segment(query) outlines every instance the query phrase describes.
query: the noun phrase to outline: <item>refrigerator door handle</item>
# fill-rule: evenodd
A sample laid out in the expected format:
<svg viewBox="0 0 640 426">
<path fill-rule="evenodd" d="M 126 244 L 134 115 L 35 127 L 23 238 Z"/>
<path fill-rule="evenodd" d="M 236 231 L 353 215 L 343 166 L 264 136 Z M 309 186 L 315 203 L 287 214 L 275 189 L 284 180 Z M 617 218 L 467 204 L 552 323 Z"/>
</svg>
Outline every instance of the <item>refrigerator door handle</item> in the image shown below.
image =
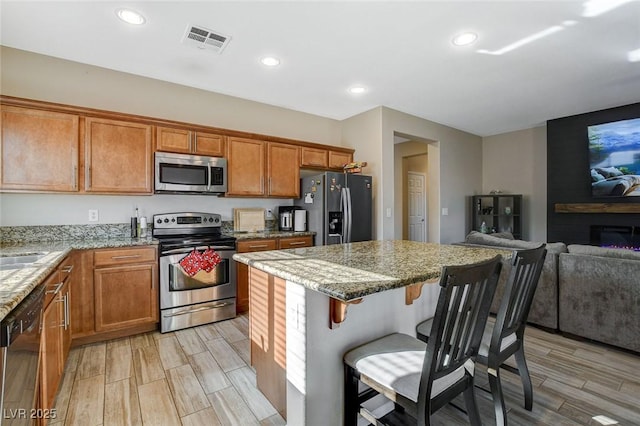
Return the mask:
<svg viewBox="0 0 640 426">
<path fill-rule="evenodd" d="M 347 240 L 350 244 L 352 241 L 352 220 L 353 216 L 352 209 L 352 201 L 350 188 L 346 187 L 346 197 L 348 212 L 348 218 L 347 216 L 348 226 Z"/>
<path fill-rule="evenodd" d="M 340 203 L 341 201 L 342 223 L 342 234 L 341 243 L 346 243 L 350 242 L 348 235 L 349 226 L 348 217 L 349 210 L 348 212 L 347 192 L 347 188 L 341 188 L 341 198 Z"/>
</svg>

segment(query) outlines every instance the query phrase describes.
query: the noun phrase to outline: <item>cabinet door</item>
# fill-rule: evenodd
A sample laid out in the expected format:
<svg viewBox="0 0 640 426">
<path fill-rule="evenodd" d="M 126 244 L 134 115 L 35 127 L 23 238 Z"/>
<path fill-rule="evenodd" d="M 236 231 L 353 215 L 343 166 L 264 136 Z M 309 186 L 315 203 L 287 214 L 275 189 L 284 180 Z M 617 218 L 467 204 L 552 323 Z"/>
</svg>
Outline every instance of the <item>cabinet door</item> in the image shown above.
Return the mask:
<svg viewBox="0 0 640 426">
<path fill-rule="evenodd" d="M 246 312 L 249 310 L 249 272 L 248 265 L 238 262 L 236 264 L 237 271 L 236 275 L 237 289 L 236 310 L 238 314 Z M 277 240 L 273 239 L 260 239 L 262 240 L 244 241 L 239 241 L 237 244 L 237 252 L 240 253 L 258 251 L 274 250 L 278 248 Z"/>
<path fill-rule="evenodd" d="M 223 157 L 225 151 L 224 136 L 206 133 L 196 132 L 194 142 L 193 151 L 195 154 L 208 156 Z"/>
<path fill-rule="evenodd" d="M 2 131 L 0 147 L 1 156 L 0 169 L 0 188 L 10 190 L 73 192 L 78 190 L 79 117 L 75 115 L 8 106 L 2 105 Z"/>
<path fill-rule="evenodd" d="M 86 192 L 105 193 L 129 193 L 152 194 L 152 129 L 150 125 L 129 122 L 92 118 L 86 118 L 85 125 L 85 172 Z"/>
<path fill-rule="evenodd" d="M 228 195 L 252 196 L 261 196 L 265 194 L 264 182 L 265 172 L 265 144 L 263 141 L 238 138 L 229 138 L 227 142 L 227 161 Z"/>
<path fill-rule="evenodd" d="M 157 322 L 158 316 L 157 300 L 159 296 L 157 292 L 157 264 L 142 264 L 95 269 L 94 274 L 95 302 L 95 323 L 96 331 L 108 331 L 153 322 Z"/>
<path fill-rule="evenodd" d="M 353 155 L 349 153 L 334 151 L 329 151 L 329 168 L 336 169 L 343 169 L 344 164 L 349 163 L 353 161 Z"/>
<path fill-rule="evenodd" d="M 93 256 L 94 252 L 91 250 L 78 250 L 72 254 L 74 266 L 73 277 L 71 283 L 71 289 L 74 295 L 70 300 L 70 316 L 72 337 L 75 339 L 95 334 L 94 288 L 93 277 Z"/>
<path fill-rule="evenodd" d="M 62 372 L 61 367 L 63 363 L 62 356 L 61 328 L 62 322 L 62 299 L 59 293 L 46 307 L 43 313 L 41 341 L 41 388 L 42 408 L 52 408 L 54 399 L 58 388 Z"/>
<path fill-rule="evenodd" d="M 162 127 L 156 127 L 156 151 L 162 151 L 178 153 L 190 153 L 190 144 L 191 132 L 186 130 Z"/>
<path fill-rule="evenodd" d="M 293 197 L 297 198 L 301 195 L 299 189 L 300 185 L 299 152 L 298 146 L 276 143 L 268 143 L 268 195 L 276 197 Z"/>
<path fill-rule="evenodd" d="M 300 165 L 303 167 L 309 167 L 328 168 L 328 151 L 324 149 L 319 149 L 307 147 L 301 147 L 301 160 Z"/>
</svg>

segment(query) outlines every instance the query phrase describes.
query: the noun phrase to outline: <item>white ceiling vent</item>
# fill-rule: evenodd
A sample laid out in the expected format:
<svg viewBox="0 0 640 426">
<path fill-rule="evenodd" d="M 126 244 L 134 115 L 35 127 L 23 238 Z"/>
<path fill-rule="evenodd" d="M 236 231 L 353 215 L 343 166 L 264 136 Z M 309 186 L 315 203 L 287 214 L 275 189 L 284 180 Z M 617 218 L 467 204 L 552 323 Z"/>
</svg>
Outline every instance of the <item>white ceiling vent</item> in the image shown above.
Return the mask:
<svg viewBox="0 0 640 426">
<path fill-rule="evenodd" d="M 188 25 L 182 40 L 183 44 L 194 46 L 202 49 L 206 49 L 221 53 L 229 42 L 231 37 L 205 28 L 201 26 Z"/>
</svg>

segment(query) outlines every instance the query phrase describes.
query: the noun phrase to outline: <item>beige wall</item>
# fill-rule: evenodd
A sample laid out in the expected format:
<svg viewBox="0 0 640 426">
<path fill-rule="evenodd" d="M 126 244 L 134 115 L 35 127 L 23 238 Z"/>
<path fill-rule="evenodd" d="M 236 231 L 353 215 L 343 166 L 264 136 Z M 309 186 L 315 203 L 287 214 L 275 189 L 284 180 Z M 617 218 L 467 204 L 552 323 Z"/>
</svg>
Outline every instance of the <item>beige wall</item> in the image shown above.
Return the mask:
<svg viewBox="0 0 640 426">
<path fill-rule="evenodd" d="M 393 178 L 394 174 L 394 134 L 415 136 L 419 140 L 435 142 L 428 144 L 428 178 L 430 191 L 428 195 L 429 241 L 447 243 L 462 241 L 466 233 L 466 219 L 468 215 L 468 196 L 481 189 L 482 169 L 481 159 L 482 155 L 482 138 L 438 123 L 426 120 L 387 108 L 383 108 L 382 144 L 382 155 L 383 161 L 382 178 L 383 192 L 382 209 L 393 208 L 396 200 Z M 402 217 L 392 214 L 392 218 L 383 218 L 383 239 L 395 238 L 397 229 L 401 229 Z M 449 215 L 441 216 L 441 208 L 447 208 Z"/>
<path fill-rule="evenodd" d="M 484 194 L 492 190 L 499 190 L 516 194 L 523 194 L 523 238 L 535 241 L 546 241 L 546 205 L 547 201 L 546 178 L 546 126 L 532 128 L 483 138 L 482 165 L 483 163 L 482 190 Z"/>
<path fill-rule="evenodd" d="M 429 219 L 429 240 L 437 242 L 451 242 L 463 240 L 470 222 L 468 196 L 497 186 L 531 195 L 528 203 L 537 203 L 535 209 L 529 207 L 532 222 L 528 229 L 535 236 L 545 234 L 546 176 L 545 132 L 535 128 L 523 131 L 522 135 L 500 135 L 483 140 L 477 136 L 385 107 L 378 107 L 341 122 L 321 117 L 183 86 L 4 47 L 0 47 L 1 94 L 161 118 L 354 148 L 356 160 L 369 162 L 365 172 L 374 178 L 374 237 L 378 239 L 402 238 L 402 218 L 396 195 L 396 166 L 394 162 L 394 137 L 395 133 L 414 136 L 419 140 L 428 142 Z M 224 220 L 231 220 L 233 207 L 263 207 L 272 209 L 281 204 L 291 204 L 290 200 L 221 198 L 214 197 L 158 195 L 150 196 L 93 196 L 18 194 L 2 194 L 0 200 L 0 225 L 75 224 L 87 223 L 87 209 L 99 209 L 101 223 L 125 223 L 137 205 L 146 216 L 178 209 L 221 212 Z M 517 174 L 517 184 L 503 185 L 500 171 L 505 149 L 514 160 L 505 175 Z M 520 147 L 512 149 L 502 146 L 510 139 Z M 441 216 L 441 207 L 449 210 L 449 216 Z M 517 155 L 524 148 L 526 155 Z M 392 217 L 386 217 L 387 208 Z"/>
<path fill-rule="evenodd" d="M 341 145 L 341 122 L 334 120 L 160 81 L 4 47 L 0 47 L 1 94 L 6 95 L 121 112 L 303 140 L 332 145 Z M 88 209 L 99 209 L 99 223 L 127 223 L 136 206 L 146 215 L 183 210 L 216 212 L 222 214 L 224 220 L 231 220 L 234 207 L 261 207 L 273 209 L 280 204 L 291 204 L 291 200 L 225 198 L 198 196 L 155 195 L 151 196 L 85 196 L 54 194 L 0 194 L 0 226 L 68 224 L 87 224 Z"/>
</svg>

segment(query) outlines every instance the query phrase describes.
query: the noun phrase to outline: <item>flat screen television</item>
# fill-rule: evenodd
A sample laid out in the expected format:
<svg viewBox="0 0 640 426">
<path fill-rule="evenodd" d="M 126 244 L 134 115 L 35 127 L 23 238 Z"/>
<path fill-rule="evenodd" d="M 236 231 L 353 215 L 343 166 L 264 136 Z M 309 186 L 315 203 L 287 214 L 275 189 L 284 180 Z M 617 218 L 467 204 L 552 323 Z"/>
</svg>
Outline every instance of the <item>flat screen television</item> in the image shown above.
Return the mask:
<svg viewBox="0 0 640 426">
<path fill-rule="evenodd" d="M 612 122 L 588 126 L 590 172 L 593 197 L 617 197 L 640 196 L 640 118 L 631 119 Z"/>
</svg>

